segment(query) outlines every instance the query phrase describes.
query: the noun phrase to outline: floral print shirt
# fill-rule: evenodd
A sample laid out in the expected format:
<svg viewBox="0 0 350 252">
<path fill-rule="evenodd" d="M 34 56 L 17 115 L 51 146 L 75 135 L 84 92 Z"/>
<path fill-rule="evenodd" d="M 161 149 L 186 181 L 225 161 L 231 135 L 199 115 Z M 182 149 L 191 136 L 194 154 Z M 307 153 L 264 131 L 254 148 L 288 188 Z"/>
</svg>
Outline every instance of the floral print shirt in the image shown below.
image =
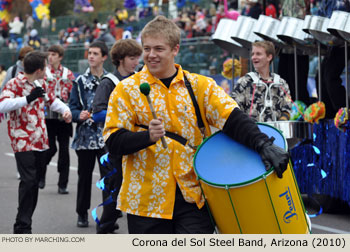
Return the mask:
<svg viewBox="0 0 350 252">
<path fill-rule="evenodd" d="M 267 87 L 262 83 L 264 83 L 268 86 L 272 85 L 274 80 L 275 74 L 272 74 L 268 81 L 264 81 L 258 77 L 258 73 L 254 72 L 259 80 L 260 83 L 253 83 L 252 77 L 248 74 L 247 74 L 239 79 L 233 88 L 231 96 L 239 105 L 241 109 L 256 121 L 265 122 L 270 121 L 274 121 L 279 120 L 283 112 L 290 114 L 291 110 L 291 104 L 289 87 L 285 80 L 281 78 L 279 79 L 280 85 L 275 85 L 270 88 L 271 99 L 268 95 L 266 98 Z M 272 106 L 268 106 L 267 105 L 265 109 L 266 100 L 272 99 Z M 263 112 L 260 118 L 259 120 L 259 116 L 261 112 Z"/>
<path fill-rule="evenodd" d="M 47 65 L 47 70 L 50 74 L 46 76 L 46 82 L 47 80 L 49 92 L 52 92 L 56 97 L 60 99 L 65 103 L 67 103 L 69 98 L 69 95 L 71 91 L 72 87 L 72 82 L 75 78 L 73 72 L 68 69 L 66 69 L 67 73 L 66 76 L 62 76 L 64 75 L 64 69 L 62 65 L 59 65 L 58 70 L 54 69 L 51 65 Z"/>
<path fill-rule="evenodd" d="M 185 146 L 170 138 L 165 137 L 168 147 L 164 149 L 160 141 L 135 153 L 123 156 L 123 183 L 118 197 L 117 206 L 120 210 L 136 215 L 160 218 L 171 219 L 175 202 L 176 183 L 187 202 L 194 203 L 200 208 L 205 204 L 193 166 L 193 161 L 195 150 L 188 145 L 197 146 L 203 142 L 203 136 L 197 125 L 197 119 L 192 101 L 184 82 L 184 73 L 191 84 L 202 115 L 206 130 L 206 135 L 210 135 L 210 125 L 222 130 L 227 119 L 234 108 L 238 107 L 236 102 L 226 94 L 224 90 L 216 84 L 214 80 L 197 74 L 193 74 L 182 70 L 181 66 L 175 65 L 178 70 L 177 76 L 173 79 L 168 89 L 159 79 L 151 75 L 146 66 L 139 72 L 117 84 L 110 97 L 104 131 L 104 139 L 107 140 L 110 135 L 122 128 L 135 132 L 145 130 L 137 125 L 148 125 L 153 117 L 146 97 L 140 91 L 140 84 L 146 82 L 150 84 L 151 89 L 150 96 L 157 116 L 163 118 L 164 125 L 166 130 L 177 134 L 188 140 L 189 144 Z"/>
<path fill-rule="evenodd" d="M 281 1 L 282 9 L 282 16 L 294 17 L 297 18 L 304 19 L 306 14 L 306 8 L 305 1 L 303 0 L 283 0 Z"/>
<path fill-rule="evenodd" d="M 92 105 L 95 94 L 97 87 L 100 83 L 102 77 L 108 73 L 104 70 L 104 75 L 100 78 L 97 77 L 91 74 L 89 67 L 86 72 L 82 75 L 78 76 L 74 84 L 72 89 L 70 102 L 69 106 L 72 112 L 73 118 L 74 121 L 74 114 L 79 114 L 83 110 L 87 110 L 92 113 Z M 78 124 L 76 128 L 76 133 L 73 140 L 72 144 L 72 148 L 76 150 L 90 150 L 101 149 L 105 146 L 102 135 L 103 124 L 97 124 L 91 119 L 93 118 L 89 118 L 82 122 L 78 120 Z"/>
<path fill-rule="evenodd" d="M 8 132 L 13 150 L 15 152 L 36 151 L 40 151 L 48 149 L 48 137 L 46 127 L 44 111 L 45 102 L 43 98 L 38 98 L 27 105 L 15 110 L 9 112 L 8 128 Z M 28 80 L 23 73 L 19 73 L 16 78 L 11 79 L 5 86 L 0 96 L 0 102 L 7 98 L 16 98 L 29 95 L 35 87 L 34 84 L 29 83 Z M 56 98 L 51 94 L 48 94 L 49 99 L 48 103 L 51 105 Z M 42 83 L 42 88 L 47 91 L 46 82 Z"/>
</svg>

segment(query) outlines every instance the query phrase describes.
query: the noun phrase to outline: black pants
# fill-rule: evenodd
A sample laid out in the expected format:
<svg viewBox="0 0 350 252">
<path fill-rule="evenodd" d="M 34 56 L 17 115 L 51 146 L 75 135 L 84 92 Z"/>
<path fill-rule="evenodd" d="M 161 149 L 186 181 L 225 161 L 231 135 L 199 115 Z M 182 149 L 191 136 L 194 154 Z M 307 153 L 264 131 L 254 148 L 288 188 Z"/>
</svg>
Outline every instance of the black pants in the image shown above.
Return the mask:
<svg viewBox="0 0 350 252">
<path fill-rule="evenodd" d="M 91 196 L 92 176 L 95 164 L 96 158 L 98 163 L 100 171 L 101 176 L 108 173 L 110 169 L 101 165 L 99 161 L 101 156 L 105 154 L 105 149 L 98 149 L 96 150 L 78 150 L 76 151 L 78 158 L 78 178 L 77 199 L 76 212 L 80 215 L 85 215 L 90 207 L 91 200 Z M 107 199 L 110 194 L 103 192 L 103 200 Z M 105 206 L 108 207 L 109 205 Z"/>
<path fill-rule="evenodd" d="M 173 215 L 173 219 L 172 220 L 138 216 L 130 214 L 127 215 L 128 225 L 128 230 L 130 234 L 199 234 L 212 234 L 214 231 L 214 227 L 210 219 L 209 213 L 205 205 L 200 210 L 195 203 L 189 203 L 185 201 L 179 188 L 177 186 L 176 190 L 175 203 Z"/>
<path fill-rule="evenodd" d="M 294 54 L 290 54 L 280 53 L 279 58 L 278 70 L 278 74 L 285 80 L 289 86 L 291 94 L 292 100 L 294 101 L 296 100 L 295 83 L 295 73 L 294 58 Z M 297 55 L 297 61 L 298 83 L 298 100 L 303 101 L 306 105 L 310 105 L 311 102 L 307 88 L 308 77 L 309 67 L 309 55 Z"/>
<path fill-rule="evenodd" d="M 38 196 L 38 186 L 40 173 L 44 166 L 45 156 L 45 152 L 33 151 L 26 152 L 19 152 L 15 153 L 15 157 L 17 165 L 18 170 L 20 175 L 20 180 L 18 192 L 18 210 L 14 227 L 14 234 L 31 233 L 32 217 L 37 204 Z"/>
<path fill-rule="evenodd" d="M 101 174 L 101 178 L 107 175 L 111 171 L 116 167 L 116 173 L 109 177 L 104 180 L 107 189 L 110 193 L 113 189 L 114 193 L 112 194 L 113 202 L 107 205 L 103 206 L 103 212 L 100 219 L 100 225 L 96 228 L 97 233 L 106 233 L 113 232 L 114 228 L 114 225 L 117 220 L 119 215 L 120 215 L 121 211 L 116 209 L 116 202 L 120 189 L 122 182 L 122 156 L 112 157 L 109 153 L 109 158 L 110 164 L 107 169 L 103 169 Z M 107 193 L 103 193 L 103 199 L 105 200 L 111 194 Z"/>
<path fill-rule="evenodd" d="M 342 83 L 341 75 L 345 67 L 345 54 L 344 47 L 332 47 L 328 53 L 324 58 L 322 62 L 321 68 L 322 72 L 321 85 L 321 100 L 325 103 L 326 109 L 326 118 L 333 119 L 335 115 L 339 109 L 346 106 L 346 95 L 345 88 Z M 318 79 L 316 75 L 316 82 L 318 87 Z M 348 54 L 348 61 L 350 57 L 350 51 Z"/>
<path fill-rule="evenodd" d="M 58 186 L 62 188 L 66 188 L 68 183 L 69 175 L 70 158 L 69 155 L 69 139 L 72 134 L 72 124 L 70 123 L 68 124 L 63 121 L 56 119 L 46 119 L 46 123 L 47 127 L 49 142 L 49 150 L 46 151 L 46 155 L 45 160 L 46 164 L 41 175 L 41 179 L 45 179 L 46 174 L 47 166 L 50 162 L 52 158 L 57 152 L 56 139 L 58 142 L 59 149 L 58 154 L 58 159 L 57 168 L 59 175 Z"/>
</svg>

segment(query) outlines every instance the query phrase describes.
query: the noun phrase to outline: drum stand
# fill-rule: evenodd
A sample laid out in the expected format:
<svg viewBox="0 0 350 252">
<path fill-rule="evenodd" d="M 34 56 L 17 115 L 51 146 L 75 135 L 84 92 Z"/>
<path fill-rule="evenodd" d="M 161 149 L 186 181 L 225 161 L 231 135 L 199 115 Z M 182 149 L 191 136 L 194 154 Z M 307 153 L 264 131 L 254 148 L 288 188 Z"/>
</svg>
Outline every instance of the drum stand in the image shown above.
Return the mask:
<svg viewBox="0 0 350 252">
<path fill-rule="evenodd" d="M 294 48 L 294 60 L 295 76 L 295 100 L 298 100 L 298 76 L 297 61 L 297 48 L 295 42 L 293 46 Z"/>
<path fill-rule="evenodd" d="M 321 91 L 321 75 L 322 77 L 321 72 L 321 45 L 319 41 L 317 41 L 317 46 L 318 62 L 318 92 L 319 90 L 318 95 L 318 99 L 320 102 L 322 97 L 321 94 L 322 94 Z"/>
<path fill-rule="evenodd" d="M 348 49 L 347 45 L 348 47 L 348 43 L 345 39 L 344 46 L 345 44 L 345 81 L 346 97 L 346 112 L 348 115 L 349 107 L 349 103 L 348 99 L 349 101 L 348 86 L 349 82 L 348 81 Z"/>
</svg>

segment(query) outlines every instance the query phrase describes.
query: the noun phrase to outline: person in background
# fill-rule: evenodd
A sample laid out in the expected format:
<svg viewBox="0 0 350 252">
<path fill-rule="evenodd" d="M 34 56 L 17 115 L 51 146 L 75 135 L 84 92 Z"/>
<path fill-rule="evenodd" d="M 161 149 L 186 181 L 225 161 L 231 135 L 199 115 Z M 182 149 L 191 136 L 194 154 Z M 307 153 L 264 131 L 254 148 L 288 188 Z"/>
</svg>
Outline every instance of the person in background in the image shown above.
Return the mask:
<svg viewBox="0 0 350 252">
<path fill-rule="evenodd" d="M 52 158 L 55 154 L 57 152 L 56 141 L 57 140 L 59 148 L 57 166 L 57 171 L 59 172 L 58 187 L 58 194 L 68 194 L 67 186 L 69 177 L 69 168 L 70 164 L 69 151 L 69 140 L 72 135 L 72 123 L 65 123 L 57 112 L 51 111 L 47 106 L 45 113 L 47 129 L 49 141 L 49 150 L 46 151 L 45 166 L 40 177 L 39 188 L 43 189 L 45 186 L 47 165 L 48 166 Z M 58 98 L 66 104 L 68 104 L 70 94 L 72 87 L 72 82 L 75 78 L 73 72 L 61 65 L 64 54 L 64 48 L 59 45 L 51 45 L 48 50 L 48 63 L 46 70 L 46 80 L 48 84 L 48 92 L 53 94 L 54 97 Z"/>
<path fill-rule="evenodd" d="M 4 80 L 6 76 L 6 72 L 7 73 L 4 65 L 0 65 L 0 86 L 1 84 L 0 88 L 1 87 Z"/>
<path fill-rule="evenodd" d="M 203 138 L 211 134 L 210 125 L 222 130 L 228 136 L 260 153 L 264 164 L 269 169 L 273 166 L 280 178 L 287 167 L 289 154 L 275 145 L 265 134 L 261 133 L 257 126 L 245 113 L 240 110 L 237 104 L 213 79 L 183 70 L 181 66 L 174 63 L 175 59 L 179 52 L 181 31 L 176 24 L 163 16 L 157 16 L 144 27 L 141 33 L 143 52 L 143 58 L 145 65 L 141 71 L 118 83 L 110 96 L 104 131 L 104 138 L 111 155 L 123 156 L 123 180 L 117 203 L 118 209 L 127 213 L 128 233 L 139 234 L 151 233 L 155 234 L 166 233 L 213 233 L 214 229 L 207 209 L 204 205 L 204 199 L 193 166 L 193 156 L 197 147 L 203 142 Z M 139 91 L 141 83 L 148 83 L 151 89 L 150 94 L 158 119 L 153 118 L 146 96 Z M 196 101 L 205 129 L 200 130 L 193 101 Z M 160 140 L 162 136 L 165 140 L 168 148 L 163 148 Z M 188 89 L 193 91 L 192 99 Z"/>
<path fill-rule="evenodd" d="M 296 94 L 295 89 L 295 78 L 294 55 L 294 49 L 291 47 L 288 48 L 282 49 L 279 55 L 278 73 L 282 78 L 286 80 L 290 87 L 291 96 L 293 101 L 298 97 L 298 100 L 304 102 L 307 106 L 314 102 L 315 102 L 315 98 L 311 98 L 308 92 L 307 86 L 309 67 L 309 56 L 297 50 L 297 70 L 298 94 Z M 305 15 L 309 14 L 309 0 L 281 0 L 282 8 L 282 16 L 293 17 L 301 19 L 305 19 Z"/>
<path fill-rule="evenodd" d="M 97 87 L 96 92 L 92 106 L 93 110 L 93 119 L 96 123 L 100 123 L 104 124 L 107 111 L 109 97 L 116 85 L 120 81 L 134 74 L 135 70 L 139 63 L 139 59 L 142 53 L 142 49 L 139 43 L 131 39 L 126 39 L 124 40 L 118 40 L 113 46 L 110 51 L 110 55 L 112 62 L 116 67 L 113 73 L 110 73 L 104 76 L 99 86 Z M 95 226 L 98 234 L 110 233 L 119 227 L 116 222 L 117 218 L 122 216 L 121 211 L 116 209 L 116 204 L 115 201 L 110 204 L 104 206 L 102 215 L 100 221 L 100 225 Z M 115 167 L 117 171 L 116 174 L 104 180 L 110 191 L 114 189 L 114 193 L 113 197 L 115 200 L 118 195 L 122 181 L 122 156 L 117 156 L 109 155 L 110 166 L 111 170 L 101 170 L 101 177 L 105 176 Z M 103 197 L 105 201 L 108 197 L 108 194 L 104 192 Z"/>
<path fill-rule="evenodd" d="M 5 86 L 0 95 L 0 113 L 9 113 L 8 131 L 15 157 L 18 170 L 20 174 L 20 180 L 18 192 L 18 210 L 13 232 L 16 234 L 28 234 L 32 233 L 32 216 L 36 207 L 38 196 L 39 175 L 44 165 L 45 154 L 44 150 L 48 149 L 48 138 L 46 128 L 44 113 L 44 107 L 46 103 L 52 110 L 62 114 L 65 122 L 70 123 L 72 116 L 70 110 L 64 103 L 50 93 L 45 93 L 48 89 L 43 79 L 45 75 L 46 58 L 46 54 L 36 51 L 26 55 L 23 61 L 24 68 L 24 72 L 19 73 L 16 78 L 11 79 Z"/>
<path fill-rule="evenodd" d="M 96 160 L 97 158 L 101 174 L 104 174 L 102 170 L 106 168 L 100 164 L 99 160 L 106 152 L 104 148 L 105 144 L 102 137 L 103 123 L 97 123 L 91 118 L 92 108 L 92 104 L 95 96 L 96 90 L 102 79 L 108 72 L 103 69 L 103 64 L 108 56 L 108 49 L 105 43 L 101 41 L 97 41 L 89 44 L 88 55 L 88 60 L 89 66 L 85 73 L 77 77 L 73 84 L 69 104 L 72 114 L 73 122 L 77 123 L 75 135 L 71 146 L 75 150 L 78 157 L 78 177 L 77 194 L 76 211 L 78 215 L 77 227 L 88 227 L 88 211 L 91 201 L 91 194 L 92 176 Z"/>
<path fill-rule="evenodd" d="M 262 7 L 259 1 L 260 0 L 247 0 L 247 4 L 251 7 L 249 7 L 249 11 L 247 15 L 247 16 L 251 17 L 255 19 L 258 19 L 260 15 L 263 11 Z"/>
<path fill-rule="evenodd" d="M 23 46 L 19 52 L 18 59 L 15 65 L 9 67 L 6 73 L 6 75 L 3 81 L 2 82 L 2 87 L 11 79 L 16 77 L 18 74 L 19 73 L 24 71 L 23 62 L 23 60 L 27 53 L 28 53 L 34 50 L 32 47 L 28 46 Z"/>
<path fill-rule="evenodd" d="M 246 75 L 240 78 L 234 86 L 231 96 L 238 104 L 243 111 L 256 121 L 260 122 L 286 120 L 289 120 L 291 111 L 290 93 L 288 84 L 279 75 L 270 72 L 270 65 L 275 55 L 275 49 L 273 43 L 268 41 L 260 41 L 252 43 L 252 49 L 251 60 L 256 71 L 247 73 Z"/>
<path fill-rule="evenodd" d="M 325 118 L 329 119 L 333 119 L 340 108 L 346 107 L 346 95 L 345 88 L 342 84 L 342 80 L 341 76 L 343 73 L 345 67 L 344 52 L 344 46 L 331 46 L 323 58 L 321 66 L 322 82 L 322 88 L 321 92 L 322 96 L 322 100 L 325 104 L 326 110 L 326 114 Z M 319 8 L 318 15 L 323 16 L 330 18 L 333 11 L 338 10 L 348 12 L 350 12 L 350 1 L 336 0 L 324 1 L 324 0 L 320 2 Z M 315 78 L 316 82 L 316 86 L 318 86 L 318 80 L 317 75 Z M 348 52 L 348 61 L 350 57 Z M 348 45 L 348 49 L 350 48 Z"/>
</svg>

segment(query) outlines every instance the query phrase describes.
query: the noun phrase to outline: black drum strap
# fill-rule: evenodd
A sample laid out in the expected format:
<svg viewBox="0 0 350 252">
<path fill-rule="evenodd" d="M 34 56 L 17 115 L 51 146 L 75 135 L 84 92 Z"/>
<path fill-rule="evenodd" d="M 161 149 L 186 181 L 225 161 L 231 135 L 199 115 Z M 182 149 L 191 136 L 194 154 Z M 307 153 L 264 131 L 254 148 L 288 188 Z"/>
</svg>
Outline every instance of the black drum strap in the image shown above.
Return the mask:
<svg viewBox="0 0 350 252">
<path fill-rule="evenodd" d="M 201 115 L 199 107 L 194 94 L 192 87 L 190 83 L 184 73 L 184 79 L 186 87 L 187 88 L 194 106 L 197 119 L 198 123 L 198 126 L 202 133 L 205 133 L 205 128 Z"/>
</svg>

